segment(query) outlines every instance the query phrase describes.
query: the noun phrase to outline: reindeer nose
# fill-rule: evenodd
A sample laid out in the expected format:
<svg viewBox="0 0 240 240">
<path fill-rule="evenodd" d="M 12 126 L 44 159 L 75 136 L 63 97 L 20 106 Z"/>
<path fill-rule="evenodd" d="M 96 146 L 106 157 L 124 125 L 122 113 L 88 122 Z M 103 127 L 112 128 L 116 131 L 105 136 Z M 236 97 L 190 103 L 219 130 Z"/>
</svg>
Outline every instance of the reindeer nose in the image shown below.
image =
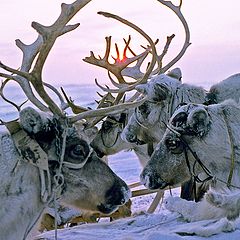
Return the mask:
<svg viewBox="0 0 240 240">
<path fill-rule="evenodd" d="M 140 180 L 143 185 L 147 188 L 153 190 L 157 189 L 161 189 L 165 188 L 168 184 L 161 179 L 155 171 L 152 171 L 147 168 L 145 168 L 140 175 Z"/>
<path fill-rule="evenodd" d="M 131 196 L 131 192 L 129 188 L 126 184 L 125 182 L 120 179 L 118 180 L 120 181 L 116 181 L 113 185 L 106 193 L 107 204 L 108 203 L 112 203 L 110 204 L 115 205 L 117 206 L 125 204 L 130 198 Z"/>
<path fill-rule="evenodd" d="M 128 136 L 127 134 L 125 138 L 127 142 L 133 143 L 137 143 L 138 141 L 137 136 L 132 134 L 128 134 Z"/>
</svg>

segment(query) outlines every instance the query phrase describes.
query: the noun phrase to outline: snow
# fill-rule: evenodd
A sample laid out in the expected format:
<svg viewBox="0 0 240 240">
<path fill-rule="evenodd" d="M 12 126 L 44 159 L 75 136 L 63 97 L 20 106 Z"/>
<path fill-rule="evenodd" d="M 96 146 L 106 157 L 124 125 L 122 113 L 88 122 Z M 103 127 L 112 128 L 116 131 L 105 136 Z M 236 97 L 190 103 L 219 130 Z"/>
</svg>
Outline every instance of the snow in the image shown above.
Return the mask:
<svg viewBox="0 0 240 240">
<path fill-rule="evenodd" d="M 62 230 L 58 230 L 58 240 L 65 240 L 69 239 L 74 240 L 98 240 L 103 239 L 120 240 L 133 240 L 137 239 L 150 240 L 155 240 L 159 239 L 170 240 L 187 239 L 191 240 L 204 239 L 203 237 L 197 236 L 191 236 L 192 234 L 184 236 L 184 232 L 188 232 L 191 229 L 198 229 L 198 234 L 201 230 L 204 232 L 206 228 L 216 230 L 216 224 L 221 225 L 223 221 L 221 220 L 216 223 L 215 221 L 211 220 L 191 223 L 187 223 L 181 220 L 180 216 L 172 213 L 160 213 L 158 214 L 146 214 L 128 218 L 119 220 L 109 223 L 86 224 Z M 221 232 L 218 234 L 208 237 L 208 239 L 224 240 L 227 239 L 236 240 L 240 238 L 240 230 L 238 229 L 229 233 Z M 44 235 L 35 239 L 48 240 L 55 239 L 54 231 L 43 234 Z M 175 233 L 180 231 L 183 235 Z"/>
</svg>

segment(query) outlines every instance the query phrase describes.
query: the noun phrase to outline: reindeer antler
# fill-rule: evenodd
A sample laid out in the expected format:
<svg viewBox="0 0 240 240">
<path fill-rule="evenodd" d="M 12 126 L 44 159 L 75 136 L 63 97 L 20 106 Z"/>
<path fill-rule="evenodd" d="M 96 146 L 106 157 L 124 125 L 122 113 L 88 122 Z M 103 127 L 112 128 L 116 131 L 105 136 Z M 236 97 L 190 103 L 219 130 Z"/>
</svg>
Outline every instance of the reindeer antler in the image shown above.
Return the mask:
<svg viewBox="0 0 240 240">
<path fill-rule="evenodd" d="M 62 4 L 60 16 L 58 18 L 51 26 L 44 26 L 35 22 L 32 23 L 32 27 L 37 31 L 39 35 L 35 42 L 29 45 L 23 44 L 20 40 L 16 40 L 16 45 L 20 48 L 23 53 L 23 58 L 20 70 L 17 70 L 6 65 L 0 62 L 0 67 L 11 74 L 0 73 L 0 76 L 9 79 L 16 81 L 22 88 L 26 95 L 34 105 L 44 112 L 49 110 L 57 116 L 65 118 L 64 110 L 67 106 L 57 89 L 43 81 L 42 76 L 43 68 L 49 53 L 58 37 L 77 28 L 80 24 L 67 25 L 71 18 L 91 0 L 77 0 L 71 4 Z M 84 118 L 88 118 L 106 115 L 113 111 L 115 113 L 120 112 L 130 107 L 135 107 L 142 103 L 134 102 L 136 103 L 131 103 L 123 104 L 123 106 L 115 106 L 108 109 L 97 109 L 79 113 L 77 116 L 71 117 L 71 122 L 75 122 Z M 45 89 L 46 86 L 55 92 L 59 97 L 61 104 L 60 108 L 48 94 Z M 41 99 L 40 101 L 33 93 L 32 85 Z M 73 104 L 73 102 L 66 98 L 68 102 L 68 105 Z M 140 59 L 136 55 L 133 59 Z M 105 54 L 108 58 L 108 49 Z M 107 44 L 109 49 L 109 39 Z M 128 60 L 130 65 L 132 60 Z M 44 105 L 41 100 L 45 101 Z M 120 94 L 118 99 L 121 99 Z M 127 43 L 126 50 L 128 47 Z"/>
<path fill-rule="evenodd" d="M 96 82 L 97 85 L 104 91 L 114 93 L 121 93 L 133 90 L 138 84 L 146 82 L 149 77 L 156 74 L 164 73 L 180 59 L 184 54 L 186 50 L 190 44 L 190 33 L 188 25 L 182 13 L 181 12 L 182 0 L 180 0 L 180 4 L 178 6 L 174 5 L 171 1 L 159 0 L 158 1 L 172 10 L 178 17 L 182 23 L 185 30 L 185 35 L 186 35 L 184 44 L 181 50 L 174 59 L 164 66 L 162 66 L 162 61 L 164 57 L 167 53 L 169 47 L 175 35 L 173 34 L 167 37 L 167 41 L 161 54 L 157 55 L 155 47 L 156 43 L 154 44 L 150 37 L 145 33 L 134 25 L 123 19 L 115 15 L 101 12 L 99 13 L 107 17 L 110 17 L 122 22 L 136 30 L 146 38 L 151 45 L 145 48 L 148 53 L 151 52 L 153 56 L 152 62 L 150 63 L 147 71 L 145 75 L 140 75 L 141 79 L 132 84 L 128 86 L 125 84 L 118 84 L 114 83 L 113 85 L 117 87 L 117 89 L 110 89 L 102 86 Z M 139 72 L 140 66 L 145 58 L 140 58 L 136 64 L 137 70 L 137 75 Z M 126 69 L 122 69 L 122 75 L 126 76 L 130 69 L 124 68 Z M 158 65 L 154 71 L 153 69 L 156 60 Z M 131 71 L 130 77 L 134 75 Z"/>
<path fill-rule="evenodd" d="M 149 65 L 145 74 L 139 80 L 132 84 L 126 86 L 126 84 L 120 85 L 121 87 L 118 89 L 109 89 L 105 87 L 103 87 L 96 82 L 96 83 L 103 91 L 115 93 L 124 93 L 124 92 L 133 90 L 135 87 L 136 86 L 141 83 L 145 83 L 151 74 L 152 71 L 155 65 L 157 59 L 157 55 L 156 51 L 155 44 L 153 41 L 144 31 L 134 24 L 116 15 L 110 13 L 104 12 L 99 12 L 97 13 L 106 17 L 112 18 L 123 23 L 128 26 L 132 28 L 142 35 L 148 41 L 150 45 L 150 49 L 147 51 L 149 52 L 151 48 L 152 54 L 152 59 Z M 139 59 L 135 59 L 135 61 L 137 60 Z"/>
<path fill-rule="evenodd" d="M 9 73 L 0 72 L 0 77 L 13 80 L 19 84 L 30 101 L 42 111 L 52 111 L 52 113 L 60 117 L 65 117 L 64 109 L 69 105 L 74 103 L 68 98 L 66 104 L 57 89 L 43 81 L 42 76 L 43 68 L 49 53 L 58 37 L 77 28 L 80 24 L 67 25 L 75 14 L 92 0 L 77 0 L 70 4 L 61 4 L 61 12 L 57 20 L 51 26 L 44 26 L 33 21 L 32 26 L 39 34 L 36 40 L 31 45 L 26 45 L 19 40 L 16 40 L 16 45 L 20 48 L 23 53 L 23 57 L 21 66 L 19 70 L 10 67 L 0 62 L 0 67 Z M 109 72 L 109 76 L 112 83 L 119 89 L 110 89 L 101 86 L 96 82 L 104 91 L 108 92 L 119 93 L 114 102 L 118 104 L 124 93 L 134 89 L 138 84 L 146 82 L 150 76 L 156 72 L 154 69 L 157 60 L 159 72 L 164 72 L 177 61 L 184 53 L 189 45 L 189 30 L 186 22 L 180 10 L 182 3 L 178 6 L 173 5 L 171 1 L 157 0 L 167 6 L 175 12 L 183 24 L 186 32 L 186 39 L 182 50 L 172 61 L 162 68 L 161 61 L 167 51 L 173 37 L 173 35 L 169 37 L 162 54 L 158 56 L 155 48 L 156 43 L 141 29 L 132 23 L 114 14 L 103 12 L 99 12 L 99 14 L 119 21 L 134 29 L 144 37 L 148 41 L 149 45 L 141 54 L 137 55 L 131 50 L 130 45 L 131 38 L 124 42 L 126 43 L 123 54 L 124 61 L 120 61 L 119 56 L 119 50 L 117 45 L 115 45 L 117 54 L 114 64 L 110 64 L 109 60 L 111 41 L 111 37 L 106 37 L 106 51 L 104 57 L 96 58 L 92 52 L 90 57 L 83 59 L 85 61 L 98 66 L 106 68 Z M 104 116 L 110 113 L 116 113 L 121 112 L 131 107 L 135 107 L 141 104 L 145 99 L 138 102 L 128 102 L 114 106 L 82 112 L 77 115 L 70 118 L 70 122 L 74 122 L 83 119 L 101 116 Z M 60 100 L 62 106 L 58 106 L 52 98 L 46 93 L 45 86 L 51 89 L 56 93 Z M 140 67 L 149 52 L 153 56 L 148 66 L 145 73 L 141 72 Z M 130 83 L 125 80 L 123 76 L 129 76 L 137 81 Z M 130 59 L 125 55 L 128 49 L 133 55 Z M 32 86 L 41 98 L 40 101 L 33 92 Z M 117 78 L 118 82 L 111 78 L 110 72 Z M 129 67 L 129 64 L 136 62 L 135 67 Z"/>
<path fill-rule="evenodd" d="M 39 34 L 37 39 L 32 45 L 27 45 L 23 44 L 20 40 L 16 40 L 16 45 L 22 50 L 23 54 L 23 59 L 22 64 L 20 70 L 13 69 L 7 66 L 0 62 L 0 67 L 9 72 L 15 75 L 12 76 L 8 74 L 0 73 L 0 76 L 14 80 L 18 82 L 27 96 L 28 96 L 32 103 L 45 112 L 49 109 L 55 114 L 59 116 L 64 116 L 62 109 L 60 109 L 47 93 L 45 90 L 44 85 L 42 78 L 42 70 L 48 55 L 57 38 L 58 37 L 77 28 L 79 24 L 70 25 L 66 25 L 76 13 L 88 3 L 92 0 L 78 0 L 71 4 L 61 4 L 61 11 L 60 15 L 53 25 L 49 26 L 44 26 L 33 21 L 32 26 Z M 33 86 L 41 98 L 47 105 L 47 107 L 37 99 L 34 95 L 32 91 L 31 85 Z M 33 69 L 30 71 L 31 67 Z"/>
<path fill-rule="evenodd" d="M 127 49 L 129 49 L 129 46 L 131 39 L 130 35 L 128 41 L 125 41 L 125 47 L 123 53 L 123 58 L 121 61 L 119 51 L 117 44 L 115 44 L 115 45 L 117 56 L 116 58 L 112 57 L 115 61 L 112 65 L 109 61 L 109 60 L 111 44 L 111 36 L 105 38 L 106 42 L 106 49 L 104 57 L 102 59 L 100 56 L 97 59 L 92 51 L 90 53 L 90 57 L 86 57 L 83 61 L 106 69 L 113 74 L 114 74 L 116 78 L 117 78 L 119 83 L 123 84 L 127 84 L 126 80 L 124 78 L 124 74 L 121 72 L 128 67 L 127 66 L 136 61 L 140 60 L 145 59 L 148 54 L 148 51 L 146 50 L 142 53 L 138 55 L 133 54 L 135 55 L 129 59 L 126 55 Z M 129 77 L 136 78 L 136 75 L 132 75 Z"/>
<path fill-rule="evenodd" d="M 171 67 L 183 56 L 189 46 L 191 45 L 190 40 L 190 33 L 188 25 L 181 11 L 182 1 L 183 0 L 180 0 L 180 2 L 178 6 L 173 4 L 171 1 L 159 0 L 158 1 L 172 10 L 177 16 L 180 20 L 183 25 L 185 32 L 185 40 L 183 46 L 181 50 L 174 59 L 173 59 L 165 66 L 160 69 L 159 73 L 163 73 L 167 71 Z"/>
</svg>

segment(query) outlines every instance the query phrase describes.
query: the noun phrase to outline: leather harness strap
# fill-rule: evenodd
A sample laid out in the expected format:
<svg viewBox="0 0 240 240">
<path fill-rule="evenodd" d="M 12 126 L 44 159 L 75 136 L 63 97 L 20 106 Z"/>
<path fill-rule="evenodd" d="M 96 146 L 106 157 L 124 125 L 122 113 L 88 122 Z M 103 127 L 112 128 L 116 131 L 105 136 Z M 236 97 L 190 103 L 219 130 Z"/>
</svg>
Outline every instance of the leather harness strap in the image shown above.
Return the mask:
<svg viewBox="0 0 240 240">
<path fill-rule="evenodd" d="M 227 127 L 229 143 L 230 143 L 231 153 L 231 157 L 230 155 L 231 161 L 231 166 L 227 182 L 227 183 L 228 188 L 231 184 L 232 179 L 233 175 L 234 168 L 235 162 L 235 150 L 233 141 L 233 137 L 231 129 L 227 119 L 227 114 L 225 109 L 223 109 L 223 114 L 225 123 Z"/>
<path fill-rule="evenodd" d="M 28 135 L 26 131 L 25 132 L 17 121 L 13 121 L 11 122 L 5 123 L 5 125 L 9 131 L 13 140 L 15 146 L 18 152 L 25 162 L 29 163 L 35 166 L 39 169 L 39 173 L 41 181 L 41 201 L 46 202 L 51 195 L 51 179 L 49 169 L 48 161 L 48 157 L 46 153 L 37 142 L 37 141 L 33 139 Z"/>
</svg>

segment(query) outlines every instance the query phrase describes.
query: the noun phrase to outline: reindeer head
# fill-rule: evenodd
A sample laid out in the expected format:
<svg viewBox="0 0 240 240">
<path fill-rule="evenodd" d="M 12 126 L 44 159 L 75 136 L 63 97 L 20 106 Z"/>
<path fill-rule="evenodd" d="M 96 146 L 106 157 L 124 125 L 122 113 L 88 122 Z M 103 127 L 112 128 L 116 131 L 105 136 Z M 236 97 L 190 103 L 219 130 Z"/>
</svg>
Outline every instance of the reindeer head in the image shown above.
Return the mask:
<svg viewBox="0 0 240 240">
<path fill-rule="evenodd" d="M 139 85 L 135 89 L 147 96 L 147 100 L 143 104 L 136 108 L 134 112 L 131 116 L 122 134 L 122 138 L 126 140 L 127 142 L 136 143 L 158 142 L 165 131 L 165 127 L 164 123 L 166 123 L 171 115 L 172 109 L 173 100 L 176 96 L 177 89 L 180 87 L 181 83 L 179 80 L 181 78 L 180 69 L 174 69 L 175 72 L 177 70 L 179 74 L 173 77 L 163 74 L 157 76 L 152 78 L 148 83 Z M 178 77 L 178 79 L 175 78 Z"/>
<path fill-rule="evenodd" d="M 143 171 L 141 175 L 142 180 L 148 188 L 163 188 L 167 186 L 177 186 L 187 180 L 192 175 L 204 174 L 206 176 L 217 176 L 226 182 L 231 168 L 231 157 L 234 153 L 232 149 L 231 142 L 235 145 L 240 141 L 235 128 L 240 114 L 239 108 L 231 102 L 224 102 L 224 103 L 207 106 L 199 104 L 188 104 L 180 108 L 174 113 L 169 122 L 168 128 L 165 133 L 163 138 L 156 148 L 148 164 Z M 226 139 L 231 138 L 230 142 Z"/>
<path fill-rule="evenodd" d="M 130 195 L 130 191 L 125 182 L 115 175 L 109 167 L 101 160 L 97 156 L 90 148 L 86 140 L 82 139 L 74 125 L 67 126 L 66 137 L 66 143 L 62 169 L 62 171 L 64 182 L 62 193 L 60 198 L 63 203 L 83 209 L 101 212 L 107 214 L 115 210 L 129 199 Z M 32 108 L 28 107 L 20 111 L 20 123 L 22 127 L 32 138 L 39 143 L 43 150 L 47 153 L 51 175 L 54 176 L 58 171 L 60 163 L 59 154 L 61 151 L 62 143 L 63 125 L 50 114 L 39 112 Z"/>
<path fill-rule="evenodd" d="M 122 114 L 111 115 L 113 116 L 108 116 L 102 123 L 101 127 L 98 132 L 94 139 L 92 141 L 90 145 L 91 145 L 98 155 L 100 157 L 104 156 L 105 155 L 111 155 L 119 152 L 122 150 L 131 148 L 130 144 L 129 144 L 122 140 L 121 135 L 123 129 L 128 119 L 127 120 L 128 117 L 126 113 L 120 113 Z"/>
</svg>

